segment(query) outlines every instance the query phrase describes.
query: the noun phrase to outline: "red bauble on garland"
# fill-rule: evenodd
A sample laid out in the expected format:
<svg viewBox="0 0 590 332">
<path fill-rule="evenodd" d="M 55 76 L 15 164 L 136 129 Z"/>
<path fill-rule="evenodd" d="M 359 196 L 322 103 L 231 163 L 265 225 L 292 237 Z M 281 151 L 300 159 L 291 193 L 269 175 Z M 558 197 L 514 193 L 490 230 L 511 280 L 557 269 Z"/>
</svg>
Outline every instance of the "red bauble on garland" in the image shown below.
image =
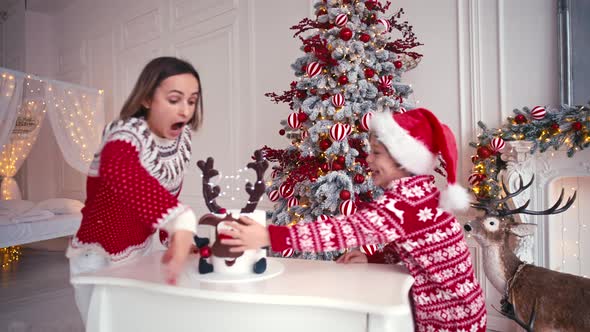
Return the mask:
<svg viewBox="0 0 590 332">
<path fill-rule="evenodd" d="M 332 170 L 335 171 L 339 171 L 344 169 L 344 165 L 341 164 L 337 162 L 333 162 L 332 165 Z"/>
<path fill-rule="evenodd" d="M 556 123 L 552 123 L 554 124 L 550 124 L 552 125 L 550 126 L 553 133 L 555 133 L 559 131 L 560 129 L 560 125 Z"/>
<path fill-rule="evenodd" d="M 344 85 L 348 83 L 348 77 L 345 75 L 341 75 L 338 79 L 339 84 Z"/>
<path fill-rule="evenodd" d="M 285 136 L 286 131 L 284 129 L 280 129 L 279 131 L 279 135 L 283 136 L 284 134 Z"/>
<path fill-rule="evenodd" d="M 398 60 L 399 61 L 394 61 L 393 63 L 396 69 L 400 69 L 403 65 L 403 63 L 402 62 Z"/>
<path fill-rule="evenodd" d="M 313 49 L 314 48 L 310 45 L 305 45 L 303 51 L 304 49 L 304 52 L 308 53 L 312 51 Z"/>
<path fill-rule="evenodd" d="M 328 172 L 330 169 L 330 167 L 328 163 L 323 163 L 320 167 L 320 169 L 324 172 Z"/>
<path fill-rule="evenodd" d="M 527 122 L 527 120 L 525 116 L 521 114 L 518 114 L 515 118 L 515 122 L 518 124 L 523 124 Z"/>
<path fill-rule="evenodd" d="M 303 99 L 307 96 L 307 92 L 304 90 L 298 90 L 296 96 L 297 94 L 297 98 L 302 99 Z"/>
<path fill-rule="evenodd" d="M 313 95 L 315 95 L 317 93 L 317 89 L 313 88 L 309 90 L 309 93 Z"/>
<path fill-rule="evenodd" d="M 339 195 L 339 196 L 341 200 L 346 200 L 350 199 L 351 195 L 350 191 L 346 190 L 342 190 Z"/>
<path fill-rule="evenodd" d="M 489 147 L 485 146 L 482 146 L 477 149 L 477 155 L 482 159 L 486 159 L 490 157 L 493 153 L 493 152 Z"/>
<path fill-rule="evenodd" d="M 370 10 L 373 10 L 374 9 L 377 2 L 377 0 L 367 0 L 365 3 L 366 8 Z"/>
<path fill-rule="evenodd" d="M 345 157 L 343 156 L 338 156 L 336 160 L 337 162 L 341 164 L 345 164 Z"/>
<path fill-rule="evenodd" d="M 572 129 L 576 130 L 574 131 L 578 131 L 580 130 L 584 127 L 583 126 L 581 122 L 574 122 L 572 125 Z"/>
<path fill-rule="evenodd" d="M 342 40 L 347 41 L 351 39 L 353 35 L 353 33 L 351 29 L 347 28 L 342 28 L 340 31 L 339 35 Z"/>
<path fill-rule="evenodd" d="M 375 75 L 375 71 L 371 68 L 365 68 L 364 73 L 366 78 L 371 78 Z"/>
<path fill-rule="evenodd" d="M 371 38 L 369 34 L 363 33 L 362 33 L 359 38 L 359 40 L 365 43 L 370 41 L 370 37 Z"/>
</svg>

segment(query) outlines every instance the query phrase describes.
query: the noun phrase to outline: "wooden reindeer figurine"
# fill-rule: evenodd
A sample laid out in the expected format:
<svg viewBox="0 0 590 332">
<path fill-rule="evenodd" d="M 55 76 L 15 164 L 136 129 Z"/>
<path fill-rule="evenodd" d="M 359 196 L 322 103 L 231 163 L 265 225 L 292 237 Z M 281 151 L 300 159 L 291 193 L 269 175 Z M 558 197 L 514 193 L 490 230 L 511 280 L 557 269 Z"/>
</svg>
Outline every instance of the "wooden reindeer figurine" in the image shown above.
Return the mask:
<svg viewBox="0 0 590 332">
<path fill-rule="evenodd" d="M 208 214 L 202 217 L 199 221 L 199 225 L 204 225 L 213 226 L 215 230 L 215 243 L 210 247 L 208 246 L 210 242 L 208 238 L 194 237 L 195 242 L 200 251 L 201 257 L 199 261 L 199 273 L 204 274 L 217 270 L 230 274 L 234 273 L 239 274 L 244 266 L 250 267 L 252 272 L 260 274 L 266 271 L 266 258 L 261 255 L 262 250 L 248 250 L 242 253 L 236 253 L 230 251 L 231 246 L 222 244 L 220 240 L 221 236 L 218 231 L 224 228 L 224 222 L 242 222 L 238 219 L 239 215 L 234 216 L 225 209 L 219 206 L 215 200 L 220 195 L 220 190 L 219 186 L 212 186 L 209 180 L 220 173 L 214 169 L 213 162 L 213 158 L 208 158 L 207 161 L 198 161 L 197 165 L 202 170 L 203 176 L 203 194 L 206 201 L 206 205 L 213 214 Z M 268 163 L 263 157 L 261 151 L 255 151 L 255 161 L 248 164 L 247 167 L 256 171 L 257 179 L 254 185 L 248 182 L 246 185 L 246 190 L 249 195 L 248 201 L 245 207 L 238 212 L 248 214 L 254 212 L 259 200 L 265 191 L 264 177 L 264 173 L 268 167 Z M 212 264 L 207 261 L 210 256 L 212 260 Z M 237 264 L 239 258 L 241 261 Z"/>
<path fill-rule="evenodd" d="M 525 187 L 521 177 L 519 188 L 514 192 L 510 193 L 502 181 L 502 186 L 506 196 L 483 203 L 476 203 L 471 206 L 485 211 L 484 215 L 465 224 L 464 228 L 467 233 L 472 235 L 482 248 L 485 274 L 495 288 L 504 296 L 502 302 L 502 313 L 515 321 L 527 331 L 590 331 L 590 279 L 554 271 L 522 262 L 508 245 L 511 236 L 523 237 L 534 233 L 536 224 L 516 223 L 513 216 L 517 214 L 547 215 L 560 213 L 568 209 L 574 202 L 576 193 L 560 208 L 564 193 L 563 188 L 557 202 L 549 209 L 542 211 L 533 211 L 527 210 L 530 200 L 518 208 L 508 209 L 506 201 L 527 189 L 533 183 L 534 177 Z"/>
</svg>

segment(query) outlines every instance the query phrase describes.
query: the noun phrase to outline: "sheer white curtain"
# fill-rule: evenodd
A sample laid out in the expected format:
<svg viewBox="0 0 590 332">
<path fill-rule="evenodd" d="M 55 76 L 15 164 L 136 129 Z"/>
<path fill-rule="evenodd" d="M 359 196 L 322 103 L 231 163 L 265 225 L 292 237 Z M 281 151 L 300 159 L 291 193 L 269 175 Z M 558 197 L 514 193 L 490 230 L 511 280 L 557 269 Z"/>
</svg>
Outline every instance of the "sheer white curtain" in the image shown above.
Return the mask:
<svg viewBox="0 0 590 332">
<path fill-rule="evenodd" d="M 44 79 L 22 73 L 0 68 L 0 175 L 2 179 L 0 186 L 0 200 L 21 198 L 20 191 L 14 177 L 29 153 L 38 136 L 39 130 L 46 114 L 48 114 L 53 132 L 66 162 L 75 169 L 86 174 L 94 153 L 98 148 L 104 123 L 104 112 L 103 95 L 101 91 L 63 82 Z"/>
<path fill-rule="evenodd" d="M 104 124 L 104 100 L 102 91 L 89 89 L 60 82 L 53 81 L 46 85 L 47 112 L 55 136 L 64 158 L 69 165 L 80 172 L 86 174 L 94 154 L 98 149 Z"/>
</svg>

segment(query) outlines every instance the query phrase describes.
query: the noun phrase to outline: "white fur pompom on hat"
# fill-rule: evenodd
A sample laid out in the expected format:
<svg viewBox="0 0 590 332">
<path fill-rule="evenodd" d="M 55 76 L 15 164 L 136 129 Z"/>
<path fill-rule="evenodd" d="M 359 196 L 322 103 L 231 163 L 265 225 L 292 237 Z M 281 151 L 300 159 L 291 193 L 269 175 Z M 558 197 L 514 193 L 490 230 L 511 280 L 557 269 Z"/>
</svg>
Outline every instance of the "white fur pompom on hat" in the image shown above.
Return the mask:
<svg viewBox="0 0 590 332">
<path fill-rule="evenodd" d="M 389 112 L 376 113 L 371 120 L 370 127 L 372 132 L 376 134 L 378 139 L 386 148 L 392 157 L 406 169 L 415 174 L 427 174 L 435 168 L 439 153 L 446 166 L 448 187 L 441 191 L 440 207 L 446 210 L 466 210 L 469 206 L 470 198 L 467 190 L 456 183 L 457 161 L 457 148 L 455 138 L 451 130 L 439 121 L 434 114 L 425 109 L 420 108 L 403 113 L 394 114 Z"/>
</svg>

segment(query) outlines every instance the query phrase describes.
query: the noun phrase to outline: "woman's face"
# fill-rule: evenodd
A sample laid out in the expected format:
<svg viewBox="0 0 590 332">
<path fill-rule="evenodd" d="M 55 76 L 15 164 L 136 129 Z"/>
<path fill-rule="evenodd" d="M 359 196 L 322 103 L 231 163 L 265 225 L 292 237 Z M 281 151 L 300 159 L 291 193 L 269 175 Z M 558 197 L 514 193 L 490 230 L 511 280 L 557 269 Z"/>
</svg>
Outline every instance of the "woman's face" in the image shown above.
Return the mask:
<svg viewBox="0 0 590 332">
<path fill-rule="evenodd" d="M 372 172 L 372 178 L 375 185 L 382 187 L 386 187 L 394 180 L 412 175 L 402 167 L 389 153 L 383 144 L 376 139 L 375 135 L 370 135 L 369 141 L 371 149 L 369 154 L 366 159 L 367 162 Z"/>
<path fill-rule="evenodd" d="M 147 116 L 147 122 L 150 129 L 153 133 L 160 137 L 170 139 L 175 139 L 181 134 L 184 127 L 193 117 L 198 102 L 199 90 L 200 88 L 197 79 L 191 74 L 186 73 L 168 77 L 157 87 L 151 100 L 145 101 L 143 105 L 148 109 Z"/>
</svg>

